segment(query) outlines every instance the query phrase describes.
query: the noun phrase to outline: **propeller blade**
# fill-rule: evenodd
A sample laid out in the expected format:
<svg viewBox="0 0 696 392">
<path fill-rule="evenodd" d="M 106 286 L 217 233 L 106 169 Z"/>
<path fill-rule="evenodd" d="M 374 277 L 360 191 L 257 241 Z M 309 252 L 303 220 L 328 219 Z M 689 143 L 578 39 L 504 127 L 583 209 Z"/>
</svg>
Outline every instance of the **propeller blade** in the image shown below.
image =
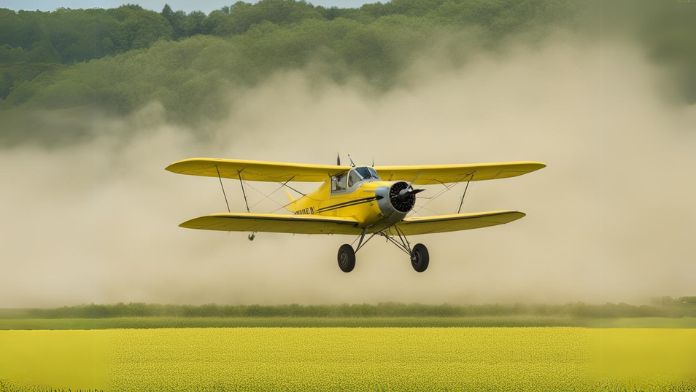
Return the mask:
<svg viewBox="0 0 696 392">
<path fill-rule="evenodd" d="M 407 198 L 408 196 L 417 194 L 425 190 L 426 189 L 415 189 L 411 187 L 408 187 L 408 188 L 401 190 L 397 196 L 395 197 L 399 200 L 403 200 Z"/>
</svg>

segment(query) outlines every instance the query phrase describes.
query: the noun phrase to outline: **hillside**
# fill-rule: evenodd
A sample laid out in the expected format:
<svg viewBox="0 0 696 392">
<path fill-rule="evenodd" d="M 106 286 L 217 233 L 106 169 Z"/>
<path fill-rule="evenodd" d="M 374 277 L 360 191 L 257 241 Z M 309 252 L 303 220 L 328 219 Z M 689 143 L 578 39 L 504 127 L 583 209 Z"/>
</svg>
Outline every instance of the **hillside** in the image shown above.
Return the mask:
<svg viewBox="0 0 696 392">
<path fill-rule="evenodd" d="M 377 95 L 404 83 L 404 74 L 420 59 L 437 54 L 447 66 L 456 67 L 482 52 L 504 53 L 511 42 L 534 45 L 561 30 L 591 40 L 625 35 L 640 42 L 649 57 L 669 71 L 676 98 L 686 102 L 696 101 L 696 76 L 688 70 L 696 66 L 696 55 L 693 50 L 696 30 L 692 22 L 696 7 L 660 2 L 576 2 L 568 0 L 485 1 L 463 0 L 400 0 L 382 4 L 369 4 L 357 9 L 325 8 L 294 0 L 263 0 L 253 5 L 241 2 L 210 13 L 173 11 L 168 5 L 159 13 L 131 5 L 113 9 L 59 10 L 52 12 L 0 11 L 0 116 L 7 125 L 0 136 L 0 142 L 15 143 L 31 140 L 68 141 L 91 131 L 80 128 L 79 122 L 57 135 L 50 121 L 35 113 L 56 111 L 69 117 L 73 111 L 123 115 L 154 101 L 162 105 L 169 120 L 190 125 L 223 117 L 234 107 L 235 97 L 280 72 L 309 69 L 316 82 L 358 83 Z"/>
</svg>

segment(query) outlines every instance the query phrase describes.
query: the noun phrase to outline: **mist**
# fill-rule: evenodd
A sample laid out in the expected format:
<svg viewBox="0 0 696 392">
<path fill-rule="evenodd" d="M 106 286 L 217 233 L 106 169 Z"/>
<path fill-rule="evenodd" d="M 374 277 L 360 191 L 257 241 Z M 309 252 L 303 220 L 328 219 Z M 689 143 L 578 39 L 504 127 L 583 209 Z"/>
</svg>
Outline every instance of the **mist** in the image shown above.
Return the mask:
<svg viewBox="0 0 696 392">
<path fill-rule="evenodd" d="M 194 137 L 195 131 L 166 121 L 163 108 L 156 101 L 123 118 L 87 116 L 80 120 L 103 135 L 71 144 L 49 146 L 26 143 L 0 149 L 0 214 L 3 218 L 0 254 L 0 307 L 41 306 L 122 302 L 262 304 L 374 303 L 387 301 L 454 304 L 500 302 L 641 302 L 659 295 L 693 295 L 696 247 L 692 226 L 696 218 L 696 189 L 689 169 L 696 166 L 696 108 L 671 101 L 665 89 L 666 70 L 651 63 L 639 46 L 628 40 L 584 41 L 562 33 L 535 45 L 511 44 L 507 50 L 475 56 L 463 65 L 452 65 L 436 50 L 415 60 L 397 88 L 374 95 L 363 80 L 339 84 L 318 78 L 313 68 L 279 73 L 245 92 L 229 91 L 234 106 L 225 120 L 209 124 L 211 138 Z M 336 152 L 349 153 L 358 164 L 427 164 L 535 160 L 548 164 L 543 170 L 517 178 L 471 183 L 462 209 L 467 212 L 510 209 L 528 213 L 523 220 L 487 229 L 411 237 L 429 246 L 431 262 L 426 273 L 414 273 L 405 254 L 378 238 L 359 251 L 355 271 L 346 275 L 336 267 L 336 249 L 354 237 L 289 235 L 260 233 L 252 243 L 241 233 L 194 231 L 176 227 L 180 222 L 200 215 L 227 210 L 216 178 L 180 176 L 164 171 L 166 165 L 179 159 L 201 156 L 316 163 L 334 163 Z M 272 192 L 278 185 L 251 183 L 248 190 L 253 211 L 272 212 L 286 201 L 283 190 L 266 199 L 257 191 Z M 435 201 L 418 200 L 418 215 L 456 213 L 462 184 Z M 244 210 L 239 184 L 231 180 L 224 181 L 232 210 Z M 440 189 L 431 186 L 422 196 L 435 195 Z M 304 190 L 312 190 L 313 184 L 298 184 Z"/>
</svg>

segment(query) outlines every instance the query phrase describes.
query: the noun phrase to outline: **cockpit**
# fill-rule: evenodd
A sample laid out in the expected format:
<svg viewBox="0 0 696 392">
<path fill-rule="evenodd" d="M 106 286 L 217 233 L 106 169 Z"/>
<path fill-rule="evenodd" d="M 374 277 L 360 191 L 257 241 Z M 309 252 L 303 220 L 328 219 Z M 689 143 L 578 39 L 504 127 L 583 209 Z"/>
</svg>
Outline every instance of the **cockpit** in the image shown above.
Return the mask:
<svg viewBox="0 0 696 392">
<path fill-rule="evenodd" d="M 360 182 L 372 180 L 378 180 L 379 177 L 373 167 L 357 167 L 351 169 L 349 172 L 336 175 L 332 177 L 331 186 L 331 192 L 340 192 L 345 191 L 349 188 L 351 188 Z"/>
</svg>

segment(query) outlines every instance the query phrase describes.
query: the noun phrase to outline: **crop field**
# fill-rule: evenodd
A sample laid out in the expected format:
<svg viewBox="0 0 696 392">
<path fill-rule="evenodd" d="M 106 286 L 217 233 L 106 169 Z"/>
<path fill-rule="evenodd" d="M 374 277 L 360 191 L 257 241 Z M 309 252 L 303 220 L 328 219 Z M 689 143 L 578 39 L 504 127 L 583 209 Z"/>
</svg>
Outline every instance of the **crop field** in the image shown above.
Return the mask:
<svg viewBox="0 0 696 392">
<path fill-rule="evenodd" d="M 68 389 L 127 390 L 191 390 L 202 391 L 243 390 L 425 390 L 620 391 L 696 391 L 696 329 L 604 328 L 338 328 L 211 328 L 0 331 L 0 391 Z"/>
</svg>

